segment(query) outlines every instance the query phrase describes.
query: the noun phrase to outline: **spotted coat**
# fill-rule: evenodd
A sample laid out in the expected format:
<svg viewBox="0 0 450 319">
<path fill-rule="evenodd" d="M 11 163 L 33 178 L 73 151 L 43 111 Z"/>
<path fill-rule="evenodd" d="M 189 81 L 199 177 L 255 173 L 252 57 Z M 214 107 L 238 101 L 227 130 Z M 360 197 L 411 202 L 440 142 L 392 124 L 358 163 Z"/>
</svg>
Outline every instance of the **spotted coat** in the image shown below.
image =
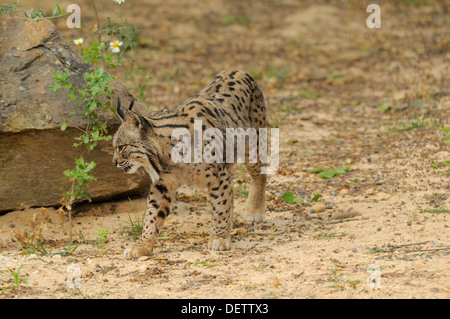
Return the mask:
<svg viewBox="0 0 450 319">
<path fill-rule="evenodd" d="M 113 139 L 114 153 L 113 163 L 128 173 L 134 173 L 140 167 L 147 171 L 151 179 L 151 183 L 148 196 L 141 244 L 124 250 L 125 258 L 135 258 L 151 254 L 157 237 L 165 220 L 172 210 L 175 198 L 175 191 L 184 182 L 207 188 L 212 206 L 212 222 L 208 248 L 215 250 L 229 250 L 231 246 L 231 236 L 233 205 L 233 196 L 231 168 L 232 163 L 217 163 L 204 160 L 200 163 L 193 161 L 189 163 L 175 163 L 172 157 L 172 150 L 180 141 L 171 138 L 175 129 L 187 129 L 193 138 L 192 145 L 198 137 L 194 130 L 195 121 L 202 120 L 202 132 L 210 128 L 218 128 L 223 134 L 222 138 L 226 140 L 226 128 L 258 129 L 266 127 L 266 113 L 263 95 L 257 83 L 250 75 L 240 71 L 222 71 L 202 90 L 191 100 L 172 109 L 146 114 L 139 114 L 130 109 L 124 112 L 118 107 L 118 113 L 123 121 Z M 247 145 L 245 165 L 251 177 L 251 184 L 246 205 L 246 213 L 249 221 L 258 222 L 263 220 L 265 212 L 265 197 L 266 177 L 260 170 L 262 163 L 254 158 L 249 159 L 248 154 L 253 154 Z M 208 144 L 209 140 L 203 140 L 203 148 Z M 223 147 L 223 158 L 226 158 L 226 148 Z"/>
</svg>

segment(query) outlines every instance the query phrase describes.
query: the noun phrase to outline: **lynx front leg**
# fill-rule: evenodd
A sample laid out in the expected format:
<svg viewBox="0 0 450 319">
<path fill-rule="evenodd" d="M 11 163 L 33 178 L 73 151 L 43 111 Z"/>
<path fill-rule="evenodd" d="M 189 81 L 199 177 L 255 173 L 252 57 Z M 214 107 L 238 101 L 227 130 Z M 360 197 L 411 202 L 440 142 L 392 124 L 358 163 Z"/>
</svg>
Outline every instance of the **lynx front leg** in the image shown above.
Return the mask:
<svg viewBox="0 0 450 319">
<path fill-rule="evenodd" d="M 208 245 L 209 249 L 222 251 L 231 249 L 231 232 L 232 224 L 233 202 L 233 196 L 230 171 L 224 169 L 223 171 L 219 171 L 217 178 L 209 187 L 209 193 L 213 211 L 212 214 L 212 224 L 210 237 Z"/>
<path fill-rule="evenodd" d="M 167 187 L 163 183 L 161 178 L 157 185 L 151 185 L 150 191 L 147 200 L 147 206 L 144 218 L 144 226 L 142 235 L 141 244 L 128 248 L 124 251 L 124 257 L 128 259 L 137 258 L 144 256 L 149 256 L 151 255 L 160 230 L 166 218 L 170 212 L 175 190 Z"/>
</svg>

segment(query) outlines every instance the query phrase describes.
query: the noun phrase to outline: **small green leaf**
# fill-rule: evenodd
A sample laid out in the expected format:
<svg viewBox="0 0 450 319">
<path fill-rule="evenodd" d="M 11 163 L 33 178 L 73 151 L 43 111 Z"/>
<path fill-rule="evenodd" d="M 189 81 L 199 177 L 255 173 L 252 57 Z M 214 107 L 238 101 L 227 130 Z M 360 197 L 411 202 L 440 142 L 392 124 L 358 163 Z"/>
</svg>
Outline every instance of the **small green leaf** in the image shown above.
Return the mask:
<svg viewBox="0 0 450 319">
<path fill-rule="evenodd" d="M 329 179 L 335 176 L 336 174 L 334 170 L 326 170 L 319 173 L 319 177 L 323 178 L 324 179 Z"/>
<path fill-rule="evenodd" d="M 64 122 L 61 127 L 61 130 L 64 131 L 67 129 L 68 123 L 66 122 Z"/>
<path fill-rule="evenodd" d="M 57 3 L 55 7 L 58 11 L 58 13 L 62 14 L 61 13 L 63 12 Z"/>
<path fill-rule="evenodd" d="M 321 194 L 316 194 L 310 201 L 310 202 L 314 202 L 323 197 Z"/>
<path fill-rule="evenodd" d="M 392 109 L 392 103 L 390 102 L 384 102 L 380 104 L 379 103 L 378 107 L 381 112 L 385 113 Z"/>
<path fill-rule="evenodd" d="M 330 79 L 344 78 L 343 77 L 345 76 L 339 73 L 331 73 L 326 76 Z"/>
<path fill-rule="evenodd" d="M 94 101 L 90 104 L 89 109 L 92 113 L 93 112 L 96 110 L 97 106 L 97 105 L 96 101 Z"/>
<path fill-rule="evenodd" d="M 320 168 L 314 169 L 309 171 L 309 173 L 314 173 L 316 174 L 321 172 L 324 171 L 324 167 L 322 166 L 318 167 Z"/>
<path fill-rule="evenodd" d="M 282 195 L 281 194 L 281 199 L 282 199 L 289 204 L 292 204 L 294 201 L 294 196 L 292 192 L 287 192 Z"/>
<path fill-rule="evenodd" d="M 334 169 L 335 176 L 336 175 L 341 175 L 346 173 L 345 169 L 339 168 L 338 168 Z"/>
<path fill-rule="evenodd" d="M 280 196 L 280 198 L 281 198 L 286 202 L 289 204 L 300 202 L 302 201 L 302 198 L 300 197 L 294 197 L 293 193 L 291 192 L 287 192 Z"/>
<path fill-rule="evenodd" d="M 51 87 L 50 86 L 52 92 L 54 92 L 58 90 L 62 87 L 60 83 L 56 82 L 52 84 Z"/>
</svg>

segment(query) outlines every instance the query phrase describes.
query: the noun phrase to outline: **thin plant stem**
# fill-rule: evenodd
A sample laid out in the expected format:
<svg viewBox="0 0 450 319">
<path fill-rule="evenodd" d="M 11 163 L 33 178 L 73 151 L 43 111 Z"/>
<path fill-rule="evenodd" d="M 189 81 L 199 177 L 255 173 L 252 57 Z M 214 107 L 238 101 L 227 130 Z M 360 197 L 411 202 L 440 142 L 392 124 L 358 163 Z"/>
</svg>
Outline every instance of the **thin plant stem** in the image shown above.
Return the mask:
<svg viewBox="0 0 450 319">
<path fill-rule="evenodd" d="M 98 16 L 98 12 L 95 4 L 95 0 L 91 0 L 91 1 L 94 11 L 96 17 L 97 33 L 99 43 L 101 43 L 101 32 L 100 21 Z"/>
</svg>

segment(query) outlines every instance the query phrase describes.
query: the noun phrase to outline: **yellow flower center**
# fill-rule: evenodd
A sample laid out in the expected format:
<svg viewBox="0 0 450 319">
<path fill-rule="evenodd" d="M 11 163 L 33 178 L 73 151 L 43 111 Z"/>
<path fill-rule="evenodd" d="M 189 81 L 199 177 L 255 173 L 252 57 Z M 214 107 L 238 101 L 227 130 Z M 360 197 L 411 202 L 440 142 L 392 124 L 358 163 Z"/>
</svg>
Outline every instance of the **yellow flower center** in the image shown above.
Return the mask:
<svg viewBox="0 0 450 319">
<path fill-rule="evenodd" d="M 113 48 L 119 48 L 119 43 L 118 42 L 114 42 L 113 44 Z"/>
</svg>

